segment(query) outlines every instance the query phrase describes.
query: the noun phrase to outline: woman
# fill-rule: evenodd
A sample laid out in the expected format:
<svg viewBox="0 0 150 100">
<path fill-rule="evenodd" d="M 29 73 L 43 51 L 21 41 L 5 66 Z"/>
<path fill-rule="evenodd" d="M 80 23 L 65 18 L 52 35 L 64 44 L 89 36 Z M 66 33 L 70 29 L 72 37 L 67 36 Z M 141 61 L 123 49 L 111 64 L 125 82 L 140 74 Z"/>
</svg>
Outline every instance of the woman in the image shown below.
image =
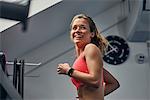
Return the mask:
<svg viewBox="0 0 150 100">
<path fill-rule="evenodd" d="M 67 63 L 59 64 L 58 65 L 57 71 L 59 75 L 60 74 L 69 75 L 70 76 L 73 83 L 76 86 L 79 99 L 80 100 L 104 100 L 104 95 L 106 95 L 110 93 L 120 86 L 117 80 L 107 71 L 103 68 L 103 61 L 102 57 L 108 42 L 107 41 L 98 31 L 95 24 L 92 19 L 88 16 L 83 14 L 78 14 L 80 15 L 76 15 L 72 20 L 71 25 L 71 29 L 70 33 L 71 39 L 73 42 L 75 46 L 76 55 L 76 59 L 73 65 L 73 67 L 69 67 L 71 66 Z M 105 81 L 105 91 L 103 84 Z M 115 83 L 115 85 L 110 84 L 112 83 Z M 103 78 L 104 75 L 104 80 Z M 108 76 L 108 80 L 107 78 Z"/>
</svg>

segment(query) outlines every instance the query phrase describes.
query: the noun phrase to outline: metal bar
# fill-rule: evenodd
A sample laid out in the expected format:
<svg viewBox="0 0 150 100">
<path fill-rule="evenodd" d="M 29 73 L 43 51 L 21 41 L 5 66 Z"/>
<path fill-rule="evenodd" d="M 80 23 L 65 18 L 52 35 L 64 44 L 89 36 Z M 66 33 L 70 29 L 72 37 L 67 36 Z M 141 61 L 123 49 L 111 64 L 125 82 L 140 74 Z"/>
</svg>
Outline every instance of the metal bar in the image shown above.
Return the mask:
<svg viewBox="0 0 150 100">
<path fill-rule="evenodd" d="M 39 77 L 40 77 L 40 75 L 24 75 L 24 77 L 36 77 L 34 78 Z M 13 74 L 8 74 L 8 76 L 13 76 Z"/>
<path fill-rule="evenodd" d="M 17 88 L 18 86 L 17 90 L 18 88 L 18 92 L 21 96 L 20 84 L 21 86 L 21 79 L 20 81 L 21 74 L 21 70 L 20 72 L 21 68 L 21 65 L 17 65 L 17 70 L 18 76 L 17 74 L 18 78 L 17 76 L 18 84 Z M 21 60 L 18 62 L 21 63 Z"/>
<path fill-rule="evenodd" d="M 13 84 L 16 89 L 17 87 L 17 59 L 15 59 L 13 65 L 14 66 L 13 71 Z"/>
<path fill-rule="evenodd" d="M 19 84 L 20 82 L 19 87 L 19 92 L 23 99 L 24 94 L 23 96 L 24 92 L 24 60 L 19 61 L 21 62 L 21 65 L 19 69 L 20 69 L 19 72 L 20 73 L 19 78 Z"/>
<path fill-rule="evenodd" d="M 39 66 L 43 63 L 24 63 L 25 66 Z M 13 62 L 6 62 L 7 65 L 13 65 L 15 63 Z M 21 63 L 17 63 L 17 65 L 21 65 Z"/>
</svg>

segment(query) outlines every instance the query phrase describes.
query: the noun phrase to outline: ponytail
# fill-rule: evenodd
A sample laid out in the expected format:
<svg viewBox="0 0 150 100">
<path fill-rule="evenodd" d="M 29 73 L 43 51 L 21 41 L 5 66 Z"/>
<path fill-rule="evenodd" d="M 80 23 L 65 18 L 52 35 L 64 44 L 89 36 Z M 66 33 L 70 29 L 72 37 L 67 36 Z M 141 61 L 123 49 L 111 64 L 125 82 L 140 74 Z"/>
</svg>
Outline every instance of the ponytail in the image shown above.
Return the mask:
<svg viewBox="0 0 150 100">
<path fill-rule="evenodd" d="M 103 54 L 104 54 L 107 48 L 108 44 L 108 42 L 106 38 L 101 34 L 97 31 L 97 30 L 96 28 L 95 36 L 91 39 L 91 43 L 95 44 L 100 50 L 102 53 Z"/>
</svg>

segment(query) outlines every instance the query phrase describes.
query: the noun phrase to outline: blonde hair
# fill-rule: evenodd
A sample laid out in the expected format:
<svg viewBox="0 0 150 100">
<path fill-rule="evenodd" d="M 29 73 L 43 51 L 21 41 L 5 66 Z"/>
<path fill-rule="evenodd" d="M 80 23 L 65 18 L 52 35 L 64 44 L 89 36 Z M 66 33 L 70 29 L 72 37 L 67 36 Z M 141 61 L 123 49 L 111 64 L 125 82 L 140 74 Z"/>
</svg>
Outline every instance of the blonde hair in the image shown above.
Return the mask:
<svg viewBox="0 0 150 100">
<path fill-rule="evenodd" d="M 108 45 L 108 42 L 106 38 L 101 34 L 100 33 L 97 28 L 94 22 L 91 17 L 88 16 L 84 14 L 79 14 L 75 16 L 74 16 L 71 22 L 70 26 L 72 26 L 72 22 L 73 23 L 75 19 L 79 19 L 82 18 L 87 20 L 89 24 L 90 30 L 90 31 L 95 33 L 95 36 L 91 39 L 91 43 L 95 44 L 101 51 L 104 55 L 106 49 Z"/>
</svg>

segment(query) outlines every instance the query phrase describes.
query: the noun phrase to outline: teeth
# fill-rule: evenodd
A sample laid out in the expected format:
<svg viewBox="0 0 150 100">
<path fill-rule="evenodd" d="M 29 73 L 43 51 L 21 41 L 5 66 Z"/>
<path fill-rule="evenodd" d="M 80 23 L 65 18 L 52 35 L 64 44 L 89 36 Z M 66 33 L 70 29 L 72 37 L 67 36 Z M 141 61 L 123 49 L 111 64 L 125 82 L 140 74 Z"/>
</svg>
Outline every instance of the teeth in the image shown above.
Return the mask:
<svg viewBox="0 0 150 100">
<path fill-rule="evenodd" d="M 83 35 L 79 34 L 74 34 L 74 38 L 83 38 Z"/>
<path fill-rule="evenodd" d="M 83 36 L 76 36 L 77 38 L 81 38 Z"/>
<path fill-rule="evenodd" d="M 83 38 L 81 37 L 74 37 L 77 38 Z"/>
<path fill-rule="evenodd" d="M 74 36 L 77 38 L 82 38 L 84 36 L 79 35 Z"/>
</svg>

